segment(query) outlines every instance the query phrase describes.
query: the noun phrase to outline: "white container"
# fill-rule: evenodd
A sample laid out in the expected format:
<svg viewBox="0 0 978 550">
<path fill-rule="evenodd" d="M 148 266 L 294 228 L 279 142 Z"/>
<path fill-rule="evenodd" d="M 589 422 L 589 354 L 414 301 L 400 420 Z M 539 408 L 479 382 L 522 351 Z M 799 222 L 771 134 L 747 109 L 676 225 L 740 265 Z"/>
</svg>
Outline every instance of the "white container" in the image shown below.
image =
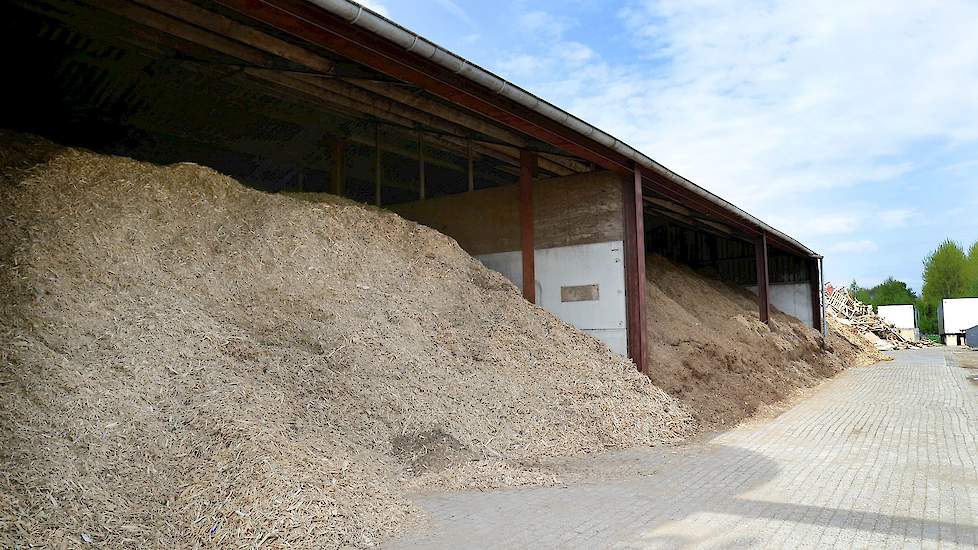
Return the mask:
<svg viewBox="0 0 978 550">
<path fill-rule="evenodd" d="M 894 325 L 897 329 L 913 329 L 917 327 L 917 315 L 915 306 L 908 304 L 906 305 L 884 305 L 878 306 L 877 313 L 887 322 Z"/>
<path fill-rule="evenodd" d="M 944 299 L 939 306 L 938 313 L 938 319 L 939 331 L 941 335 L 952 334 L 964 334 L 966 330 L 978 324 L 978 298 L 959 298 L 955 299 Z"/>
</svg>

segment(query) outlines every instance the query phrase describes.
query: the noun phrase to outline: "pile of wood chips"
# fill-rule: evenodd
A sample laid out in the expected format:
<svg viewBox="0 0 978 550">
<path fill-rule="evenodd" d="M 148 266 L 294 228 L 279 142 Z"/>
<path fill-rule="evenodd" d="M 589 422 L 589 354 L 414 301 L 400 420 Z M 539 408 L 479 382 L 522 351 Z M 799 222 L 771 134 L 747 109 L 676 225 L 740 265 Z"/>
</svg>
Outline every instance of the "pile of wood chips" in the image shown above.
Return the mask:
<svg viewBox="0 0 978 550">
<path fill-rule="evenodd" d="M 887 359 L 863 338 L 851 335 L 830 322 L 827 341 L 816 331 L 797 319 L 773 308 L 769 325 L 760 321 L 756 296 L 745 289 L 703 276 L 684 266 L 673 263 L 659 256 L 650 256 L 647 263 L 649 316 L 646 329 L 653 382 L 689 406 L 702 427 L 717 429 L 726 428 L 793 397 L 799 390 L 813 386 L 848 368 L 870 364 Z"/>
<path fill-rule="evenodd" d="M 392 214 L 337 198 L 312 202 L 252 190 L 207 168 L 191 164 L 160 166 L 58 146 L 29 136 L 0 132 L 0 465 L 0 547 L 89 543 L 107 547 L 270 547 L 315 548 L 372 546 L 416 519 L 419 513 L 403 495 L 407 487 L 478 486 L 554 482 L 533 466 L 543 457 L 679 441 L 696 428 L 688 411 L 601 343 L 523 300 L 511 284 L 464 253 L 452 239 Z"/>
</svg>

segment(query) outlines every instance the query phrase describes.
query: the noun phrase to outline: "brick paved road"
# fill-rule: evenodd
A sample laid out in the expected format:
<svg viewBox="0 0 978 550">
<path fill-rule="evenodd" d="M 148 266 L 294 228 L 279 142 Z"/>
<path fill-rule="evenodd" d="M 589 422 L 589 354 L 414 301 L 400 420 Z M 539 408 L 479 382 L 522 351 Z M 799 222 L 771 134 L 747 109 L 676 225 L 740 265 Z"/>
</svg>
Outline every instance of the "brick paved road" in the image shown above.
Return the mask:
<svg viewBox="0 0 978 550">
<path fill-rule="evenodd" d="M 896 353 L 896 361 L 846 372 L 774 420 L 734 429 L 706 443 L 675 451 L 645 450 L 646 457 L 625 454 L 639 472 L 618 480 L 574 485 L 566 488 L 540 488 L 429 496 L 419 501 L 433 518 L 431 530 L 390 544 L 391 549 L 426 548 L 748 548 L 970 548 L 978 544 L 978 386 L 966 379 L 973 371 L 956 367 L 953 356 L 937 349 Z"/>
</svg>

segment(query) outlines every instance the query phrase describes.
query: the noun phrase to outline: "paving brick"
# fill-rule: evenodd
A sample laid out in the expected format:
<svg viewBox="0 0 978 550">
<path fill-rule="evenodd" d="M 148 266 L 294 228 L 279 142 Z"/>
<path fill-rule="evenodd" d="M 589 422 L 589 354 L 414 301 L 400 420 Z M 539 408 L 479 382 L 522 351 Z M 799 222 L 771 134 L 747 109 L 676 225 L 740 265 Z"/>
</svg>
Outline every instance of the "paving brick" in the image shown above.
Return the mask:
<svg viewBox="0 0 978 550">
<path fill-rule="evenodd" d="M 941 348 L 898 352 L 893 362 L 847 371 L 775 419 L 739 427 L 702 444 L 681 450 L 683 457 L 649 475 L 578 484 L 565 488 L 536 488 L 436 495 L 418 501 L 433 518 L 431 530 L 413 534 L 388 544 L 390 550 L 487 548 L 741 548 L 764 547 L 809 548 L 973 548 L 978 539 L 978 388 Z"/>
</svg>

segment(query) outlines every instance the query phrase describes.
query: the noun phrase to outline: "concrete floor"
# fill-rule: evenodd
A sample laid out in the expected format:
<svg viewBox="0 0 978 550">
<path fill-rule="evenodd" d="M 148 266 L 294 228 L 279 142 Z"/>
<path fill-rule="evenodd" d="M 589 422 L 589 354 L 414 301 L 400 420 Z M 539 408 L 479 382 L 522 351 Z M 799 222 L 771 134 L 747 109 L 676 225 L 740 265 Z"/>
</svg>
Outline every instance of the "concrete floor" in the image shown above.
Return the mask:
<svg viewBox="0 0 978 550">
<path fill-rule="evenodd" d="M 846 372 L 775 419 L 743 426 L 703 443 L 670 450 L 647 450 L 621 456 L 632 473 L 613 480 L 554 487 L 433 495 L 418 500 L 434 519 L 429 529 L 387 545 L 391 549 L 538 548 L 974 548 L 978 539 L 978 386 L 967 378 L 978 371 L 956 367 L 955 356 L 940 349 L 897 352 L 895 361 Z"/>
</svg>

